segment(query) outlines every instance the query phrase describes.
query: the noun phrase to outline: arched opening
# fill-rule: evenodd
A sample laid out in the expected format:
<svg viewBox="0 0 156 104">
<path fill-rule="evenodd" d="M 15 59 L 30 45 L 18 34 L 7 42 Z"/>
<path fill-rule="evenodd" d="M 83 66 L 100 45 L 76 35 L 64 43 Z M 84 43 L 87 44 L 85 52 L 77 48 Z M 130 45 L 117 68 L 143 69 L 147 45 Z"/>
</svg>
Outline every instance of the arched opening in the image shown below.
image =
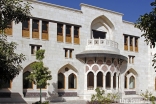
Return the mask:
<svg viewBox="0 0 156 104">
<path fill-rule="evenodd" d="M 97 77 L 97 87 L 103 87 L 103 73 L 102 72 L 98 72 Z"/>
<path fill-rule="evenodd" d="M 135 80 L 134 76 L 131 76 L 129 80 L 129 87 L 130 89 L 134 89 L 135 87 Z"/>
<path fill-rule="evenodd" d="M 116 73 L 114 73 L 113 80 L 113 87 L 115 90 L 116 86 Z"/>
<path fill-rule="evenodd" d="M 106 88 L 109 88 L 107 89 L 111 88 L 111 73 L 109 71 L 106 75 Z"/>
<path fill-rule="evenodd" d="M 93 72 L 89 72 L 87 76 L 87 84 L 88 90 L 93 90 L 94 88 L 94 76 Z"/>
<path fill-rule="evenodd" d="M 76 75 L 72 73 L 72 74 L 69 75 L 68 80 L 68 85 L 69 89 L 76 89 L 77 87 L 77 79 Z"/>
<path fill-rule="evenodd" d="M 118 76 L 118 89 L 120 86 L 120 73 Z"/>
<path fill-rule="evenodd" d="M 28 80 L 27 77 L 31 74 L 29 73 L 31 72 L 27 71 L 23 73 L 23 89 L 30 89 L 28 88 L 32 89 L 33 87 L 33 83 Z"/>
<path fill-rule="evenodd" d="M 64 89 L 65 87 L 65 78 L 63 74 L 61 73 L 59 73 L 58 76 L 58 89 Z"/>
<path fill-rule="evenodd" d="M 125 81 L 124 83 L 125 85 L 125 90 L 127 87 L 127 77 L 125 75 L 125 79 L 124 77 Z"/>
</svg>

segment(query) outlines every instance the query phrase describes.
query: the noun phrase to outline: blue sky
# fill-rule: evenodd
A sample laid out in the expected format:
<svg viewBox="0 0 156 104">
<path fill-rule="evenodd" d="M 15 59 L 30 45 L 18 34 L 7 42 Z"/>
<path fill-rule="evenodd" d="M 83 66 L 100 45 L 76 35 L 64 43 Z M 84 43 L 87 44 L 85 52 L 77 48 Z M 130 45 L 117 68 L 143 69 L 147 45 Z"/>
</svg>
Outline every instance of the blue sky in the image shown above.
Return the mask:
<svg viewBox="0 0 156 104">
<path fill-rule="evenodd" d="M 155 0 L 39 0 L 41 1 L 50 3 L 59 5 L 68 7 L 78 9 L 80 10 L 80 3 L 83 3 L 99 7 L 106 9 L 112 10 L 118 12 L 122 13 L 124 14 L 123 19 L 124 20 L 132 22 L 134 22 L 138 19 L 140 15 L 142 15 L 147 12 L 149 12 L 153 9 L 152 8 L 150 5 L 151 2 Z"/>
</svg>

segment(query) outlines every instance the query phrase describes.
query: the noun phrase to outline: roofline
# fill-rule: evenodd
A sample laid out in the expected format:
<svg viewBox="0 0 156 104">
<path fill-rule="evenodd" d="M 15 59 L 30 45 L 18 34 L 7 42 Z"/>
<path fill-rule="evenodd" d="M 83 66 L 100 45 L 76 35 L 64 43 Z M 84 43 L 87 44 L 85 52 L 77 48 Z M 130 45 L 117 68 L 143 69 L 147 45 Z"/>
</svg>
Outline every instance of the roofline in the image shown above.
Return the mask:
<svg viewBox="0 0 156 104">
<path fill-rule="evenodd" d="M 35 0 L 24 0 L 30 2 L 37 3 L 49 6 L 51 6 L 63 9 L 67 9 L 68 10 L 77 12 L 82 13 L 82 11 L 77 9 L 67 7 L 54 4 L 41 1 Z"/>
<path fill-rule="evenodd" d="M 124 23 L 129 23 L 127 24 L 135 25 L 135 23 L 133 22 L 122 20 Z"/>
<path fill-rule="evenodd" d="M 110 10 L 98 7 L 86 4 L 82 3 L 81 2 L 80 6 L 85 6 L 96 9 L 109 12 L 114 13 L 120 15 L 124 16 L 123 15 L 125 14 L 117 12 Z"/>
</svg>

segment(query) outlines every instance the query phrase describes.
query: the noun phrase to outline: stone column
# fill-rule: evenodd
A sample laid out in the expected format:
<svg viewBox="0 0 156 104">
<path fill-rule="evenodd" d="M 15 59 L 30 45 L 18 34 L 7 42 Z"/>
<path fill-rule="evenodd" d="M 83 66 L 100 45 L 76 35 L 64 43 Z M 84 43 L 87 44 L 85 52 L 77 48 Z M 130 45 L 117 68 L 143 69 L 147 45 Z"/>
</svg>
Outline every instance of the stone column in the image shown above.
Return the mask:
<svg viewBox="0 0 156 104">
<path fill-rule="evenodd" d="M 128 43 L 127 41 L 128 45 L 128 51 L 130 51 L 130 37 L 129 35 L 127 39 Z"/>
<path fill-rule="evenodd" d="M 97 77 L 98 76 L 94 75 L 94 91 L 97 87 Z"/>
<path fill-rule="evenodd" d="M 105 75 L 103 75 L 103 90 L 107 89 L 106 88 L 106 86 L 105 81 L 106 83 L 105 79 Z"/>
<path fill-rule="evenodd" d="M 63 24 L 63 41 L 65 44 L 66 40 L 66 26 L 67 25 Z"/>
<path fill-rule="evenodd" d="M 118 76 L 116 76 L 116 90 L 118 90 Z"/>
<path fill-rule="evenodd" d="M 84 90 L 87 90 L 87 75 L 85 75 L 84 84 Z"/>
<path fill-rule="evenodd" d="M 42 20 L 39 20 L 39 38 L 41 41 L 42 37 Z"/>
<path fill-rule="evenodd" d="M 112 91 L 113 89 L 113 76 L 111 76 L 111 86 L 110 87 Z"/>
<path fill-rule="evenodd" d="M 32 19 L 30 19 L 29 28 L 30 32 L 29 30 L 30 38 L 32 38 Z"/>
<path fill-rule="evenodd" d="M 127 76 L 126 75 L 127 79 L 127 84 L 126 82 L 127 86 L 127 89 L 129 89 L 129 78 L 131 77 Z"/>
<path fill-rule="evenodd" d="M 68 78 L 69 77 L 65 76 L 65 89 L 68 90 Z"/>
<path fill-rule="evenodd" d="M 71 26 L 71 42 L 73 45 L 74 41 L 74 26 Z"/>
</svg>

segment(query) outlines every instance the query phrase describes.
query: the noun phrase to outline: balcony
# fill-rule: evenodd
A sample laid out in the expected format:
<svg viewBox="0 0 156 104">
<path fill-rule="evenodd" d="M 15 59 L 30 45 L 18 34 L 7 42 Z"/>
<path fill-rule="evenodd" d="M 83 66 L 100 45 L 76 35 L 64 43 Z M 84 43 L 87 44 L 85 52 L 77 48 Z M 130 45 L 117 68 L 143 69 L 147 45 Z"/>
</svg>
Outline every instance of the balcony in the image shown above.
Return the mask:
<svg viewBox="0 0 156 104">
<path fill-rule="evenodd" d="M 118 43 L 111 40 L 103 39 L 88 39 L 87 41 L 87 45 L 85 49 L 87 51 L 91 51 L 92 49 L 92 51 L 96 50 L 105 51 L 109 53 L 120 53 L 120 50 L 118 48 Z"/>
</svg>

